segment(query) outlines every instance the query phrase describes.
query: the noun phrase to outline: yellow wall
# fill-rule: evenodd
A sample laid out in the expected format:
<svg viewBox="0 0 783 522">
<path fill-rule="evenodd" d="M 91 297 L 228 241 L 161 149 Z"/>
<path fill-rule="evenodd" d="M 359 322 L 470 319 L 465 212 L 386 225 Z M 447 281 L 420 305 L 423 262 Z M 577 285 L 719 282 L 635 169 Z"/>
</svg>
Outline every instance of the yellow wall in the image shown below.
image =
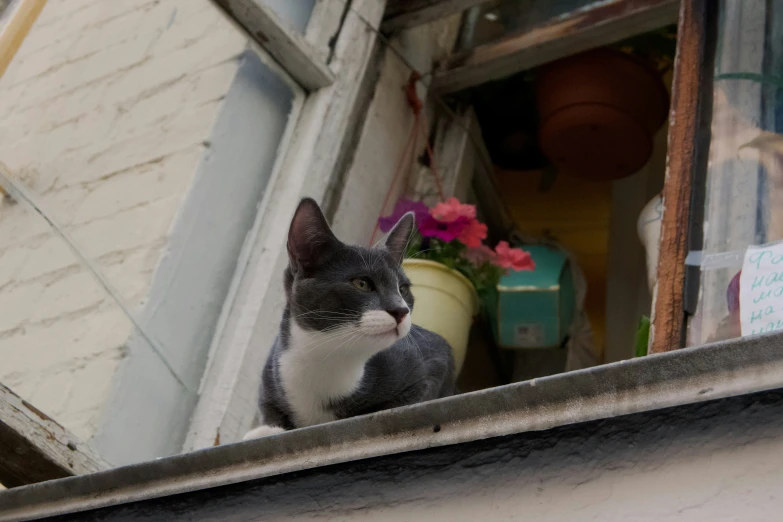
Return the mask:
<svg viewBox="0 0 783 522">
<path fill-rule="evenodd" d="M 523 232 L 535 235 L 545 235 L 554 239 L 574 254 L 586 276 L 588 287 L 586 299 L 586 310 L 595 334 L 596 354 L 602 360 L 605 336 L 606 297 L 611 197 L 612 182 L 592 182 L 558 175 L 554 183 L 547 192 L 539 192 L 542 173 L 537 171 L 512 171 L 495 169 L 499 191 L 517 226 Z"/>
</svg>

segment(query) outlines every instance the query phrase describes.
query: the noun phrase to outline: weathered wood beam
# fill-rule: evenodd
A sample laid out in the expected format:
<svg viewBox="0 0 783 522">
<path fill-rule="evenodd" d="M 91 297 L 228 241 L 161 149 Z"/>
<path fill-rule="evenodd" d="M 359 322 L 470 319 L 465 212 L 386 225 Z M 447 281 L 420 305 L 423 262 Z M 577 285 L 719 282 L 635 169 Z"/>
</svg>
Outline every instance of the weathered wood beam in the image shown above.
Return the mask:
<svg viewBox="0 0 783 522">
<path fill-rule="evenodd" d="M 9 488 L 60 478 L 91 473 L 107 469 L 112 467 L 88 446 L 48 416 L 25 401 L 8 388 L 0 383 L 0 483 Z"/>
<path fill-rule="evenodd" d="M 260 0 L 212 0 L 236 22 L 263 48 L 306 90 L 311 91 L 330 85 L 335 80 L 332 72 L 316 50 L 305 40 L 304 36 L 288 28 L 270 8 L 262 4 Z"/>
<path fill-rule="evenodd" d="M 0 76 L 1 78 L 46 3 L 46 0 L 13 0 L 0 17 Z"/>
<path fill-rule="evenodd" d="M 484 213 L 483 218 L 489 228 L 490 239 L 504 238 L 514 225 L 507 208 L 502 201 L 496 180 L 493 163 L 482 136 L 478 119 L 471 105 L 452 109 L 437 97 L 434 102 L 443 117 L 439 118 L 435 138 L 435 156 L 446 197 L 454 196 L 464 201 L 472 189 Z M 409 197 L 431 204 L 437 202 L 438 195 L 430 172 L 425 169 L 418 172 L 411 181 L 412 190 Z"/>
<path fill-rule="evenodd" d="M 649 353 L 662 353 L 684 347 L 686 322 L 685 307 L 685 261 L 689 248 L 689 226 L 694 212 L 702 212 L 703 208 L 691 208 L 697 177 L 706 173 L 709 148 L 714 55 L 709 36 L 710 28 L 715 19 L 715 0 L 691 0 L 682 2 L 674 70 L 668 140 L 668 153 L 663 194 L 663 203 L 656 297 L 654 304 Z"/>
<path fill-rule="evenodd" d="M 443 117 L 438 118 L 434 135 L 435 139 L 433 146 L 437 170 L 445 197 L 455 197 L 462 201 L 467 200 L 474 175 L 478 170 L 485 176 L 484 169 L 477 165 L 479 151 L 474 151 L 474 144 L 471 140 L 471 132 L 481 133 L 472 106 L 458 108 L 453 114 L 443 113 Z M 410 190 L 407 196 L 412 199 L 423 202 L 431 206 L 440 201 L 438 189 L 431 167 L 421 166 L 411 177 L 408 184 Z"/>
<path fill-rule="evenodd" d="M 193 415 L 184 451 L 213 446 L 218 434 L 224 443 L 239 440 L 252 426 L 256 409 L 247 405 L 255 402 L 258 374 L 252 369 L 262 367 L 276 334 L 280 303 L 285 299 L 282 288 L 270 274 L 281 274 L 288 262 L 285 235 L 292 211 L 304 196 L 314 197 L 326 209 L 332 207 L 330 200 L 352 160 L 375 88 L 381 58 L 379 38 L 366 24 L 379 25 L 387 0 L 353 0 L 334 43 L 334 55 L 331 63 L 336 74 L 334 84 L 307 97 L 278 174 L 270 180 L 255 223 L 247 238 L 248 252 L 235 277 L 242 278 L 224 330 L 218 341 L 216 355 L 206 373 L 202 392 Z M 320 30 L 315 42 L 330 32 Z M 337 4 L 342 0 L 326 0 Z"/>
<path fill-rule="evenodd" d="M 340 1 L 330 0 L 316 0 L 308 22 L 304 32 L 304 37 L 314 50 L 321 61 L 328 64 L 332 53 L 333 38 L 339 33 L 343 18 L 346 9 L 346 5 Z"/>
<path fill-rule="evenodd" d="M 381 27 L 383 32 L 390 33 L 429 23 L 461 12 L 489 1 L 490 0 L 397 0 L 390 3 L 384 15 L 384 19 Z"/>
<path fill-rule="evenodd" d="M 524 32 L 506 37 L 496 42 L 482 45 L 449 58 L 440 72 L 434 76 L 433 85 L 436 91 L 443 93 L 453 92 L 498 79 L 577 53 L 616 42 L 675 22 L 678 16 L 679 0 L 614 0 L 610 1 L 597 1 L 583 8 L 558 17 L 545 24 Z"/>
</svg>

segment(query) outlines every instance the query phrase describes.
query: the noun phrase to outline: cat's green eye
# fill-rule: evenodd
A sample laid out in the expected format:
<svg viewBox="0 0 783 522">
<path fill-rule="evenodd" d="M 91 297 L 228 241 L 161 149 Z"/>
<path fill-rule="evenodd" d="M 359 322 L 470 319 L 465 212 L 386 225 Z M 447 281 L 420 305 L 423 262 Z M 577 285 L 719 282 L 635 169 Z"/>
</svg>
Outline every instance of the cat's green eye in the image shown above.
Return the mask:
<svg viewBox="0 0 783 522">
<path fill-rule="evenodd" d="M 356 278 L 352 280 L 352 284 L 358 289 L 366 292 L 371 291 L 371 286 L 370 282 L 366 279 L 362 278 Z"/>
<path fill-rule="evenodd" d="M 399 287 L 400 295 L 404 298 L 408 297 L 408 296 L 410 292 L 410 286 L 408 285 L 402 285 Z"/>
</svg>

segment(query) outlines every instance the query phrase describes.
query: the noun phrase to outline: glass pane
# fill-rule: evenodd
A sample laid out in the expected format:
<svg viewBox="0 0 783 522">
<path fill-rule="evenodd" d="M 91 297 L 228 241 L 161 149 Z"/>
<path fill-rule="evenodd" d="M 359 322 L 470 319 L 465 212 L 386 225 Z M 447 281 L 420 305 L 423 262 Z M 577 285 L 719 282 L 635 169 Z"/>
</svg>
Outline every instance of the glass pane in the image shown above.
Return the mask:
<svg viewBox="0 0 783 522">
<path fill-rule="evenodd" d="M 304 32 L 315 4 L 315 0 L 263 0 L 263 3 L 269 6 L 276 14 L 280 16 L 281 20 L 295 30 L 302 33 Z"/>
<path fill-rule="evenodd" d="M 748 246 L 772 243 L 783 239 L 783 73 L 783 3 L 760 0 L 721 0 L 715 60 L 715 78 L 712 96 L 712 123 L 709 162 L 704 189 L 702 253 L 691 254 L 692 264 L 702 264 L 700 287 L 696 312 L 689 322 L 688 343 L 692 345 L 731 338 L 750 333 L 748 322 L 743 330 L 743 315 L 752 313 L 753 298 L 750 294 L 752 283 L 740 285 L 741 271 L 751 278 L 753 272 L 742 268 Z M 756 319 L 753 330 L 762 323 Z M 764 320 L 764 329 L 770 321 Z"/>
<path fill-rule="evenodd" d="M 534 0 L 522 2 L 518 0 L 495 0 L 479 6 L 470 12 L 467 18 L 460 43 L 461 49 L 467 49 L 490 42 L 511 34 L 524 32 L 546 23 L 559 16 L 579 9 L 591 4 L 602 3 L 595 0 Z"/>
</svg>

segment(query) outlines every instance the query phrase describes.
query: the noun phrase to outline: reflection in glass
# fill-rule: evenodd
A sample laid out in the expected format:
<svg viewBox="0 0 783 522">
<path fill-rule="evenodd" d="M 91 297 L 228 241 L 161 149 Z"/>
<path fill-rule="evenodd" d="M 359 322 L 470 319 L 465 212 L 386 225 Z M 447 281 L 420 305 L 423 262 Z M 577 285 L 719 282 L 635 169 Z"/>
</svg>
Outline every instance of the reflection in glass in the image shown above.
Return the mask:
<svg viewBox="0 0 783 522">
<path fill-rule="evenodd" d="M 688 326 L 688 345 L 694 345 L 741 336 L 738 285 L 744 250 L 749 246 L 783 240 L 783 4 L 758 0 L 721 0 L 715 59 L 715 73 L 712 97 L 712 121 L 708 168 L 704 184 L 702 267 L 697 309 Z"/>
<path fill-rule="evenodd" d="M 549 22 L 556 17 L 569 13 L 589 5 L 599 3 L 594 0 L 536 0 L 520 2 L 519 0 L 495 0 L 483 4 L 470 11 L 467 17 L 460 44 L 461 50 L 467 49 L 494 41 L 508 35 L 524 32 Z"/>
</svg>

